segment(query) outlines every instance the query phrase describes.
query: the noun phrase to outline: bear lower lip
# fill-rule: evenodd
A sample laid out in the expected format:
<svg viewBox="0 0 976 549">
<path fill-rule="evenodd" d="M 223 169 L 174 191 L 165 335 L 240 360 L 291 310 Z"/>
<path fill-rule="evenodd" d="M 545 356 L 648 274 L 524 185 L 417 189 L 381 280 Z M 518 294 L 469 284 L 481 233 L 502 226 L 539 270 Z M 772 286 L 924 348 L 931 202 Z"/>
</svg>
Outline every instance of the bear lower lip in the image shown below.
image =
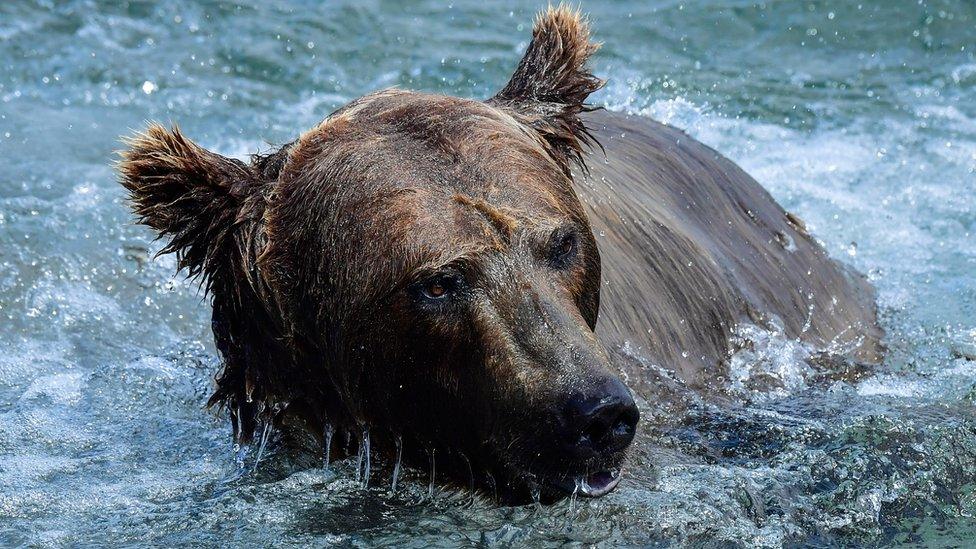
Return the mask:
<svg viewBox="0 0 976 549">
<path fill-rule="evenodd" d="M 613 468 L 575 477 L 565 477 L 560 480 L 551 480 L 546 484 L 564 497 L 577 495 L 594 498 L 603 496 L 615 489 L 621 478 L 621 469 Z"/>
<path fill-rule="evenodd" d="M 597 472 L 584 477 L 577 478 L 578 493 L 587 497 L 599 497 L 608 493 L 614 489 L 620 481 L 621 475 L 619 470 L 614 469 L 610 470 Z"/>
</svg>

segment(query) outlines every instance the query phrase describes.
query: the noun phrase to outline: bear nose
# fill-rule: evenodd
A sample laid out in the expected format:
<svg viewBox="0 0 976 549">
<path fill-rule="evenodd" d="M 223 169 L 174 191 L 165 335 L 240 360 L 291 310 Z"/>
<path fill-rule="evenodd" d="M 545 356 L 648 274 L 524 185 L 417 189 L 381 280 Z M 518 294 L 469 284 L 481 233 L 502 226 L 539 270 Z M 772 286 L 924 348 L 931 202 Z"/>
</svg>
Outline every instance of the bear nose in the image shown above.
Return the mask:
<svg viewBox="0 0 976 549">
<path fill-rule="evenodd" d="M 570 398 L 565 411 L 566 424 L 574 456 L 578 459 L 587 459 L 596 454 L 609 454 L 625 449 L 633 440 L 639 418 L 639 411 L 627 387 L 618 379 L 612 379 L 600 385 L 600 389 Z"/>
</svg>

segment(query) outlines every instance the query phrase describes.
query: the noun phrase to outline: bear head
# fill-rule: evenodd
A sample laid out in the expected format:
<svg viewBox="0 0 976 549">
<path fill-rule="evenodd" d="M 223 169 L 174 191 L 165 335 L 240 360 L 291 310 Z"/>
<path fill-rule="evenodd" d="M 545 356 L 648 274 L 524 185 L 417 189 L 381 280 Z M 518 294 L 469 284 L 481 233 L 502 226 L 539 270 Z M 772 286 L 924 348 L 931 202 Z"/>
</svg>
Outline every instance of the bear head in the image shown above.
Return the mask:
<svg viewBox="0 0 976 549">
<path fill-rule="evenodd" d="M 155 125 L 130 140 L 120 163 L 121 179 L 142 222 L 171 239 L 162 252 L 174 252 L 191 275 L 202 275 L 213 298 L 215 339 L 225 362 L 212 402 L 229 408 L 237 437 L 247 442 L 258 424 L 299 417 L 306 428 L 373 432 L 374 448 L 400 440 L 410 457 L 438 456 L 438 469 L 460 480 L 484 479 L 505 497 L 521 499 L 533 493 L 553 497 L 574 492 L 599 496 L 615 487 L 625 452 L 633 438 L 639 414 L 629 390 L 616 375 L 596 335 L 601 283 L 601 257 L 585 211 L 573 188 L 572 167 L 584 170 L 583 154 L 593 140 L 580 118 L 587 96 L 604 84 L 584 66 L 597 46 L 590 41 L 588 27 L 578 12 L 559 6 L 539 15 L 526 53 L 508 84 L 490 100 L 482 101 L 390 89 L 357 98 L 281 149 L 245 164 L 202 149 L 178 132 Z"/>
</svg>

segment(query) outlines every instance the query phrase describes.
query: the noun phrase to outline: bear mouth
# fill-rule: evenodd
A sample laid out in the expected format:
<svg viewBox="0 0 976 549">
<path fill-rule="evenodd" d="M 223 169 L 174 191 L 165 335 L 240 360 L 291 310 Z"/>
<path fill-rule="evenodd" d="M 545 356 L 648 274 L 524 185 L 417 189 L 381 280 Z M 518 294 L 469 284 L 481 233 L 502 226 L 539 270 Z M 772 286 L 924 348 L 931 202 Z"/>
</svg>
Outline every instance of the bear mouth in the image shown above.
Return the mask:
<svg viewBox="0 0 976 549">
<path fill-rule="evenodd" d="M 600 497 L 612 491 L 618 484 L 621 478 L 621 470 L 617 469 L 597 472 L 577 479 L 580 494 L 587 497 Z"/>
<path fill-rule="evenodd" d="M 578 476 L 574 478 L 569 478 L 552 483 L 554 488 L 568 495 L 578 495 L 586 497 L 595 498 L 603 496 L 614 490 L 620 482 L 622 475 L 622 471 L 619 467 Z"/>
</svg>

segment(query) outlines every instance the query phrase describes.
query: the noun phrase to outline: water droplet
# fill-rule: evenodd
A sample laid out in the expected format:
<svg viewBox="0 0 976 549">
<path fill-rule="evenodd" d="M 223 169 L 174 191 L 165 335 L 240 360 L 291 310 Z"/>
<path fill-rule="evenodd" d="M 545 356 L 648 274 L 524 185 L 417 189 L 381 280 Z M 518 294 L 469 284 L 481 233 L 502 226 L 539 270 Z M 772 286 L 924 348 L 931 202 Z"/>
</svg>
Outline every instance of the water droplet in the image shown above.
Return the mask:
<svg viewBox="0 0 976 549">
<path fill-rule="evenodd" d="M 357 456 L 356 475 L 356 481 L 361 481 L 364 487 L 368 484 L 370 473 L 370 441 L 368 428 L 362 431 L 362 438 L 360 442 Z"/>
<path fill-rule="evenodd" d="M 581 477 L 574 480 L 574 489 L 569 498 L 569 512 L 566 518 L 565 526 L 567 529 L 572 528 L 577 512 L 578 495 L 581 489 Z"/>
<path fill-rule="evenodd" d="M 464 460 L 467 466 L 469 474 L 469 490 L 474 493 L 475 487 L 475 483 L 473 471 L 473 468 L 469 459 L 464 453 L 460 453 L 461 458 Z"/>
<path fill-rule="evenodd" d="M 430 481 L 428 493 L 428 497 L 432 499 L 434 492 L 434 487 L 436 467 L 435 459 L 436 449 L 431 450 L 431 468 Z"/>
<path fill-rule="evenodd" d="M 258 451 L 255 461 L 254 466 L 255 471 L 262 458 L 267 442 L 271 428 L 270 421 L 265 421 Z"/>
<path fill-rule="evenodd" d="M 245 466 L 248 453 L 249 453 L 250 447 L 246 445 L 242 445 L 238 443 L 235 443 L 233 449 L 234 451 L 235 463 L 238 469 L 242 471 Z"/>
<path fill-rule="evenodd" d="M 497 483 L 494 477 L 491 473 L 486 473 L 486 477 L 488 481 L 492 488 L 492 492 L 495 500 L 498 500 L 499 495 L 498 497 Z"/>
<path fill-rule="evenodd" d="M 396 458 L 392 475 L 391 491 L 396 492 L 398 480 L 400 474 L 402 455 L 402 438 L 398 435 L 395 440 L 396 452 Z"/>
<path fill-rule="evenodd" d="M 371 475 L 370 446 L 370 437 L 369 430 L 365 429 L 363 432 L 363 436 L 361 446 L 363 449 L 364 459 L 363 482 L 363 487 L 367 487 Z"/>
<path fill-rule="evenodd" d="M 357 482 L 361 481 L 362 477 L 361 472 L 362 474 L 363 451 L 364 449 L 362 444 L 360 444 L 358 449 L 357 458 L 356 470 L 356 474 L 355 478 Z"/>
<path fill-rule="evenodd" d="M 331 449 L 332 441 L 334 434 L 334 426 L 330 423 L 326 423 L 323 434 L 324 448 L 324 469 L 328 470 L 330 466 Z"/>
<path fill-rule="evenodd" d="M 141 88 L 144 93 L 148 95 L 154 92 L 157 88 L 156 84 L 148 80 L 143 82 Z"/>
</svg>

